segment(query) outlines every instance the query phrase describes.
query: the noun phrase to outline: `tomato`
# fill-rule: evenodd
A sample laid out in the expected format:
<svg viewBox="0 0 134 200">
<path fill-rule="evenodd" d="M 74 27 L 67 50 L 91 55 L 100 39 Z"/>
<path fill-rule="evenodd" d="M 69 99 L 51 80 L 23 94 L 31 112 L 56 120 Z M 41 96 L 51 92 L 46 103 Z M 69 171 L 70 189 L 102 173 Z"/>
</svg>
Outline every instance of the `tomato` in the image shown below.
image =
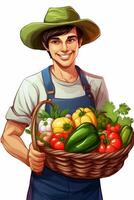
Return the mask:
<svg viewBox="0 0 134 200">
<path fill-rule="evenodd" d="M 110 131 L 113 132 L 117 132 L 115 130 L 115 126 L 111 126 Z"/>
<path fill-rule="evenodd" d="M 112 131 L 111 130 L 111 126 L 112 126 L 109 122 L 106 126 L 106 130 Z"/>
<path fill-rule="evenodd" d="M 115 127 L 115 132 L 120 132 L 121 126 L 120 124 L 116 124 Z"/>
<path fill-rule="evenodd" d="M 64 150 L 64 144 L 66 137 L 67 139 L 67 134 L 63 133 L 54 133 L 51 138 L 50 141 L 50 146 L 54 149 L 60 150 Z"/>
<path fill-rule="evenodd" d="M 115 124 L 113 127 L 111 124 L 107 124 L 106 129 L 107 131 L 114 132 L 119 132 L 121 128 L 121 125 L 119 124 Z"/>
<path fill-rule="evenodd" d="M 116 132 L 112 132 L 108 134 L 108 138 L 109 140 L 116 139 L 120 139 L 121 138 L 119 134 Z"/>
<path fill-rule="evenodd" d="M 55 144 L 55 143 L 59 141 L 58 138 L 54 137 L 53 136 L 50 140 L 50 144 L 53 149 Z"/>
<path fill-rule="evenodd" d="M 58 141 L 54 144 L 53 148 L 59 150 L 64 150 L 64 142 L 60 141 Z"/>
</svg>

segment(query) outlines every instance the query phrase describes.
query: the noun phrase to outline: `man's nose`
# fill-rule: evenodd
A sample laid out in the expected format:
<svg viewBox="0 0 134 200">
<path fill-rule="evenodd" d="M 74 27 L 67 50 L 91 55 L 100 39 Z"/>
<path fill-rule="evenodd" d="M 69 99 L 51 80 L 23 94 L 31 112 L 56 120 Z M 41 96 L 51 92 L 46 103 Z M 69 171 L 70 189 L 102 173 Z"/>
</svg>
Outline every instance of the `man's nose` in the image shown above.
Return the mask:
<svg viewBox="0 0 134 200">
<path fill-rule="evenodd" d="M 62 45 L 61 50 L 65 52 L 66 51 L 68 50 L 68 47 L 66 42 L 62 43 Z"/>
</svg>

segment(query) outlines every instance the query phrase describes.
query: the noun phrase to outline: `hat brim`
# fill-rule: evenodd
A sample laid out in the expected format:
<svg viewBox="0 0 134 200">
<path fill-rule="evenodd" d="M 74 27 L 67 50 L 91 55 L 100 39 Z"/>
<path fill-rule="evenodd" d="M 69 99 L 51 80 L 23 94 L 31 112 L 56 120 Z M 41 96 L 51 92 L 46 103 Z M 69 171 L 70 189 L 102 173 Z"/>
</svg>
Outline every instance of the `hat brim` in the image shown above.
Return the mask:
<svg viewBox="0 0 134 200">
<path fill-rule="evenodd" d="M 88 19 L 81 19 L 79 20 L 70 22 L 54 23 L 49 23 L 37 22 L 31 23 L 23 27 L 20 32 L 20 36 L 23 43 L 27 46 L 33 49 L 45 50 L 42 44 L 42 33 L 47 30 L 52 28 L 57 27 L 68 25 L 73 25 L 80 28 L 82 30 L 83 34 L 83 40 L 82 45 L 89 43 L 97 39 L 100 35 L 100 30 L 98 26 L 92 21 Z"/>
</svg>

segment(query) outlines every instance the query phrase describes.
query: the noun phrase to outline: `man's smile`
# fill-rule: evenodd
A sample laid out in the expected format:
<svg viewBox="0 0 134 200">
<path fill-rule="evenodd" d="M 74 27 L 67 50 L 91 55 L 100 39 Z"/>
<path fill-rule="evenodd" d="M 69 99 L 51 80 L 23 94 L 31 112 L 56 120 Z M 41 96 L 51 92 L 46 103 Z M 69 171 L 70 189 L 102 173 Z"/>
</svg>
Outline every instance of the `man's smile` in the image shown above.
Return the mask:
<svg viewBox="0 0 134 200">
<path fill-rule="evenodd" d="M 69 51 L 65 53 L 61 52 L 57 53 L 57 54 L 60 58 L 60 59 L 64 60 L 68 60 L 72 54 L 74 52 L 70 50 Z"/>
<path fill-rule="evenodd" d="M 63 60 L 68 60 L 70 57 L 72 53 L 71 51 L 71 53 L 63 54 L 56 54 Z"/>
</svg>

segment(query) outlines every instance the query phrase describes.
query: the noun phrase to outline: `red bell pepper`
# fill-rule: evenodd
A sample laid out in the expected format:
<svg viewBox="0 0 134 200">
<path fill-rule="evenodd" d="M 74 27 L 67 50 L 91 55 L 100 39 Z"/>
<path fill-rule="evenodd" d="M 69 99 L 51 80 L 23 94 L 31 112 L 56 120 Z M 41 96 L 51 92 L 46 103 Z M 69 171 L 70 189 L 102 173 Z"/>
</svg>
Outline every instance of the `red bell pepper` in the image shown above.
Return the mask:
<svg viewBox="0 0 134 200">
<path fill-rule="evenodd" d="M 112 132 L 110 133 L 106 131 L 102 131 L 104 132 L 100 134 L 100 139 L 101 141 L 99 146 L 97 150 L 100 153 L 104 153 L 108 152 L 106 153 L 114 152 L 120 149 L 121 149 L 122 145 L 122 141 L 120 136 L 119 133 L 115 132 Z"/>
</svg>

